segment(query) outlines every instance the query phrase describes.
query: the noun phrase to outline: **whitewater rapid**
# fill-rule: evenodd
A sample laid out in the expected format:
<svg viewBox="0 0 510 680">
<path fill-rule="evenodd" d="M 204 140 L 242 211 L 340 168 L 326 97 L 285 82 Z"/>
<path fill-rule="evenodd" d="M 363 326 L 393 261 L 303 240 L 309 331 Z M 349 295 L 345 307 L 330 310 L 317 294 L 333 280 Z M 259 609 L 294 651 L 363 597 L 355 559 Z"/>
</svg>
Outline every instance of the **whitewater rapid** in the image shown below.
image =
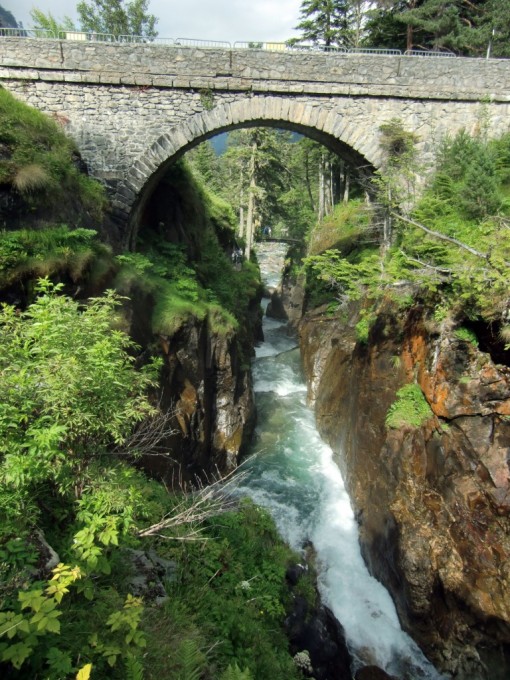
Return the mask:
<svg viewBox="0 0 510 680">
<path fill-rule="evenodd" d="M 283 538 L 299 553 L 308 541 L 313 544 L 317 558 L 318 584 L 321 597 L 343 626 L 355 667 L 374 663 L 402 680 L 435 679 L 442 678 L 426 659 L 414 641 L 401 629 L 393 602 L 387 590 L 369 574 L 359 550 L 358 529 L 342 477 L 331 450 L 321 439 L 316 428 L 313 414 L 306 404 L 306 389 L 295 339 L 287 335 L 285 323 L 265 317 L 264 326 L 265 342 L 258 346 L 253 364 L 254 384 L 258 414 L 258 423 L 250 458 L 243 467 L 245 474 L 238 487 L 238 492 L 247 495 L 270 511 Z"/>
</svg>

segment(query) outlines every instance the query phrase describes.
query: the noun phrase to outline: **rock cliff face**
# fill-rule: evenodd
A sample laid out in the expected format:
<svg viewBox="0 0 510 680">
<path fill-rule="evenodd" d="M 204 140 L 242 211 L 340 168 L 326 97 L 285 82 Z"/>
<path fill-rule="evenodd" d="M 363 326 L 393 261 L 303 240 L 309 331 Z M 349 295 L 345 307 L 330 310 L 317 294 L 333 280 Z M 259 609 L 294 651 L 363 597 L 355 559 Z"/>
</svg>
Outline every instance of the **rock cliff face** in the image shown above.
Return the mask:
<svg viewBox="0 0 510 680">
<path fill-rule="evenodd" d="M 311 399 L 314 403 L 320 430 L 335 450 L 358 518 L 363 552 L 372 572 L 388 587 L 395 600 L 404 627 L 410 631 L 439 669 L 464 680 L 510 678 L 510 488 L 509 484 L 510 426 L 510 369 L 493 363 L 490 356 L 452 334 L 452 329 L 426 320 L 423 309 L 399 312 L 389 302 L 380 309 L 367 344 L 356 342 L 355 324 L 359 318 L 359 309 L 343 310 L 341 318 L 326 317 L 318 311 L 306 314 L 300 326 L 300 339 Z M 431 417 L 419 427 L 386 428 L 385 417 L 399 387 L 417 380 L 431 408 Z"/>
<path fill-rule="evenodd" d="M 172 422 L 172 433 L 163 444 L 171 452 L 169 457 L 149 457 L 142 462 L 151 473 L 161 477 L 169 483 L 181 483 L 201 477 L 226 473 L 236 467 L 238 455 L 251 436 L 255 422 L 255 409 L 251 375 L 248 358 L 252 344 L 251 333 L 258 329 L 259 299 L 252 300 L 250 331 L 243 333 L 242 340 L 235 331 L 220 334 L 212 332 L 206 320 L 190 318 L 171 336 L 153 336 L 151 330 L 152 300 L 150 296 L 133 294 L 125 312 L 130 328 L 130 334 L 147 354 L 160 354 L 164 361 L 159 393 L 162 408 L 175 413 Z"/>
<path fill-rule="evenodd" d="M 247 367 L 243 368 L 235 334 L 221 335 L 211 333 L 203 322 L 188 322 L 171 338 L 160 338 L 165 364 L 163 392 L 172 395 L 176 413 L 177 439 L 181 440 L 179 448 L 184 454 L 182 463 L 189 468 L 206 471 L 213 474 L 218 471 L 227 472 L 235 468 L 240 450 L 251 434 L 255 418 L 251 373 Z"/>
<path fill-rule="evenodd" d="M 302 276 L 296 281 L 291 280 L 285 275 L 280 285 L 272 292 L 270 301 L 266 312 L 267 316 L 288 321 L 290 328 L 296 329 L 303 315 L 304 295 L 304 280 Z"/>
</svg>

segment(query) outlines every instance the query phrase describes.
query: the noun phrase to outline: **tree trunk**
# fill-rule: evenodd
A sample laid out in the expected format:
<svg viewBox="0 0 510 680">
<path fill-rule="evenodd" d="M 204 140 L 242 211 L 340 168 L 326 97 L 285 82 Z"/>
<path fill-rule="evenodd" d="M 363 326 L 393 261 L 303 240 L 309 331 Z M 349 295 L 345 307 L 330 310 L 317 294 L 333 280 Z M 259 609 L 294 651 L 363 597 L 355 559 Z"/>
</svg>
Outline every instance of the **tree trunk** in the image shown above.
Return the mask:
<svg viewBox="0 0 510 680">
<path fill-rule="evenodd" d="M 350 175 L 348 170 L 346 166 L 344 173 L 344 185 L 343 198 L 343 202 L 346 203 L 349 201 L 350 179 Z"/>
<path fill-rule="evenodd" d="M 334 197 L 333 174 L 333 165 L 330 158 L 328 160 L 329 171 L 328 186 L 328 200 L 326 210 L 326 214 L 332 213 L 334 204 Z"/>
<path fill-rule="evenodd" d="M 311 185 L 309 170 L 309 155 L 307 152 L 305 155 L 305 178 L 308 195 L 310 203 L 311 210 L 315 213 L 316 212 L 316 208 L 313 196 Z"/>
<path fill-rule="evenodd" d="M 242 239 L 244 235 L 244 208 L 242 204 L 241 203 L 239 210 L 239 235 Z M 241 198 L 243 198 L 242 195 L 241 193 Z"/>
<path fill-rule="evenodd" d="M 255 177 L 255 161 L 257 149 L 257 142 L 253 140 L 252 147 L 252 152 L 250 160 L 250 180 L 248 202 L 248 206 L 246 226 L 246 248 L 245 255 L 248 260 L 250 259 L 253 240 L 255 199 L 256 180 Z"/>
<path fill-rule="evenodd" d="M 322 151 L 320 156 L 319 175 L 319 200 L 318 217 L 318 221 L 321 222 L 325 215 L 325 161 L 324 152 Z"/>
<path fill-rule="evenodd" d="M 240 192 L 239 215 L 239 236 L 242 238 L 244 235 L 244 198 L 243 175 L 243 171 L 241 166 L 240 177 Z"/>
<path fill-rule="evenodd" d="M 406 37 L 406 49 L 408 50 L 412 50 L 413 48 L 413 27 L 410 25 L 407 26 Z"/>
<path fill-rule="evenodd" d="M 392 220 L 391 209 L 388 207 L 385 211 L 383 222 L 383 237 L 381 245 L 381 260 L 383 260 L 391 245 L 392 233 Z M 392 202 L 392 191 L 391 186 L 388 189 L 387 200 L 388 198 L 388 206 L 391 206 Z"/>
</svg>

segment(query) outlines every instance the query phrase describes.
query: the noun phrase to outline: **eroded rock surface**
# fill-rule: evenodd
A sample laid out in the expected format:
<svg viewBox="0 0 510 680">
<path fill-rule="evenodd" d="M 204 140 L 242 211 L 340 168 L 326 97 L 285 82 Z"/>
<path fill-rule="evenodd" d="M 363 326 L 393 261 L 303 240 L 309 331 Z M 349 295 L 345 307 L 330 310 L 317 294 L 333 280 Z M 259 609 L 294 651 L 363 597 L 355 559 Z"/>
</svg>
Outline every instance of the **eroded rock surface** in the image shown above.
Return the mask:
<svg viewBox="0 0 510 680">
<path fill-rule="evenodd" d="M 306 314 L 299 329 L 310 398 L 315 404 L 319 428 L 336 452 L 358 517 L 363 552 L 372 572 L 392 591 L 404 627 L 411 632 L 437 666 L 453 677 L 466 680 L 510 678 L 510 476 L 509 472 L 510 438 L 510 370 L 493 363 L 489 355 L 455 337 L 450 328 L 430 325 L 419 308 L 398 314 L 389 303 L 380 310 L 366 346 L 356 341 L 355 325 L 359 317 L 356 308 L 345 309 L 334 319 L 319 312 Z M 386 428 L 385 417 L 399 387 L 416 379 L 431 408 L 430 418 L 419 427 Z"/>
<path fill-rule="evenodd" d="M 232 470 L 237 465 L 237 456 L 251 434 L 255 418 L 255 412 L 251 376 L 248 366 L 243 366 L 243 359 L 234 333 L 222 334 L 211 333 L 204 322 L 193 321 L 186 324 L 171 338 L 161 337 L 160 341 L 164 359 L 163 395 L 172 395 L 172 407 L 175 411 L 176 431 L 172 448 L 181 452 L 180 458 L 183 465 L 194 470 L 203 470 L 209 474 L 222 473 Z"/>
</svg>

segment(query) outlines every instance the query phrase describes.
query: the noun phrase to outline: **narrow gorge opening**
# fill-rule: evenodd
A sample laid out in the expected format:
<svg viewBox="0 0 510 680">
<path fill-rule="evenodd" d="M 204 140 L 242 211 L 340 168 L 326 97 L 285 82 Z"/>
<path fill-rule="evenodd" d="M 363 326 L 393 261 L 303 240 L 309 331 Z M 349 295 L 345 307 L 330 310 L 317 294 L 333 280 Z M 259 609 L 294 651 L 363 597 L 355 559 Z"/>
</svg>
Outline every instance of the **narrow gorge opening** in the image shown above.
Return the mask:
<svg viewBox="0 0 510 680">
<path fill-rule="evenodd" d="M 221 302 L 233 314 L 232 298 L 222 289 L 226 281 L 209 260 L 227 255 L 229 266 L 240 273 L 250 260 L 258 261 L 264 275 L 264 293 L 273 293 L 271 302 L 266 296 L 262 308 L 273 307 L 272 319 L 264 313 L 261 333 L 255 307 L 251 306 L 246 340 L 258 342 L 253 366 L 257 416 L 254 439 L 240 447 L 249 458 L 241 467 L 242 475 L 236 491 L 270 510 L 284 540 L 317 564 L 321 598 L 343 627 L 353 660 L 352 673 L 373 664 L 404 680 L 440 677 L 410 637 L 402 630 L 390 595 L 368 572 L 360 552 L 356 521 L 331 449 L 320 439 L 307 400 L 296 337 L 286 331 L 286 322 L 273 317 L 288 315 L 276 290 L 285 267 L 288 272 L 300 259 L 312 225 L 317 221 L 324 223 L 311 253 L 337 247 L 346 258 L 360 247 L 377 250 L 380 240 L 369 226 L 369 191 L 365 167 L 358 171 L 343 159 L 299 135 L 266 128 L 251 128 L 202 144 L 167 169 L 148 197 L 141 201 L 136 257 L 173 254 L 171 279 L 181 266 L 180 281 L 174 281 L 179 295 L 195 305 Z M 178 409 L 187 408 L 195 396 L 181 358 L 189 335 L 183 340 L 161 325 L 158 334 L 171 336 L 181 363 L 168 379 L 168 394 L 179 394 Z M 328 283 L 317 283 L 307 288 L 306 294 L 314 307 L 323 304 Z M 192 435 L 198 412 L 191 410 L 178 423 Z M 330 664 L 321 678 L 334 678 L 338 661 L 334 656 L 315 662 Z M 334 219 L 326 220 L 336 212 L 346 212 L 349 228 L 339 230 Z M 192 457 L 192 476 L 205 462 L 211 451 Z M 185 281 L 190 267 L 195 269 L 202 291 Z M 214 227 L 215 238 L 203 238 L 209 227 L 199 209 L 204 210 Z M 287 259 L 288 245 L 268 242 L 272 239 L 293 242 L 294 258 Z M 214 462 L 224 468 L 237 463 L 227 457 Z M 250 356 L 246 342 L 238 361 L 247 362 Z M 235 291 L 234 305 L 243 305 L 241 291 Z M 234 216 L 226 207 L 213 193 L 234 206 Z M 296 324 L 302 312 L 302 302 L 294 312 Z M 186 261 L 174 260 L 179 251 Z M 203 420 L 204 431 L 212 425 Z M 195 203 L 206 198 L 200 209 Z M 207 388 L 203 397 L 206 411 Z M 231 278 L 227 285 L 236 285 Z"/>
<path fill-rule="evenodd" d="M 421 678 L 436 679 L 441 677 L 412 640 L 401 628 L 394 605 L 388 592 L 368 571 L 360 551 L 357 524 L 343 480 L 332 450 L 321 438 L 317 430 L 313 413 L 307 404 L 307 391 L 296 334 L 289 332 L 286 321 L 264 316 L 264 342 L 257 347 L 253 368 L 258 419 L 255 434 L 237 491 L 250 497 L 258 504 L 269 509 L 283 537 L 292 548 L 302 553 L 304 565 L 309 558 L 316 564 L 321 599 L 342 625 L 348 646 L 353 658 L 352 673 L 370 665 L 378 666 L 393 676 L 405 680 Z M 255 246 L 267 292 L 272 293 L 280 285 L 287 249 L 284 245 L 262 243 Z M 312 645 L 311 651 L 329 671 L 325 678 L 341 677 L 333 641 L 324 638 L 322 651 Z M 270 298 L 265 296 L 262 307 L 267 308 Z"/>
</svg>

